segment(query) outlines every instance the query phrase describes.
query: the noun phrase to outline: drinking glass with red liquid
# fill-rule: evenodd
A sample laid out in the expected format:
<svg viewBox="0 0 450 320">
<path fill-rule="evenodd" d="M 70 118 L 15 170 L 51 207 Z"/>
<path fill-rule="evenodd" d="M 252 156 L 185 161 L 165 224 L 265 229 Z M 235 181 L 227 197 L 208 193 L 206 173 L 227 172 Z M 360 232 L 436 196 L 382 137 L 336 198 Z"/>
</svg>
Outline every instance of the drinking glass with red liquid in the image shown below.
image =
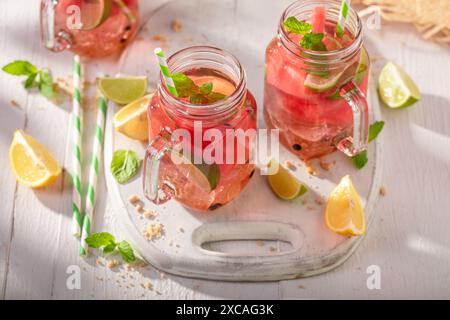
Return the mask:
<svg viewBox="0 0 450 320">
<path fill-rule="evenodd" d="M 147 198 L 157 204 L 161 204 L 173 198 L 185 206 L 200 211 L 209 211 L 217 209 L 235 199 L 247 184 L 254 173 L 255 166 L 251 159 L 256 137 L 256 101 L 247 88 L 245 72 L 237 59 L 228 52 L 212 47 L 199 46 L 187 48 L 176 53 L 168 59 L 168 65 L 174 75 L 182 74 L 193 82 L 196 88 L 201 88 L 209 95 L 174 97 L 166 86 L 162 74 L 158 88 L 148 108 L 149 130 L 149 143 L 144 164 L 144 192 Z M 178 147 L 183 143 L 189 147 L 188 153 L 184 148 L 180 153 Z M 182 96 L 182 88 L 177 86 L 178 93 Z M 213 97 L 212 102 L 204 97 Z M 248 135 L 243 139 L 240 133 Z M 179 157 L 187 161 L 179 161 Z"/>
<path fill-rule="evenodd" d="M 101 58 L 119 52 L 126 46 L 137 33 L 139 25 L 139 18 L 138 0 L 41 0 L 41 35 L 44 46 L 51 51 L 57 52 L 68 49 L 79 55 L 92 58 Z"/>
<path fill-rule="evenodd" d="M 369 74 L 369 57 L 363 45 L 361 22 L 356 12 L 350 8 L 343 35 L 336 35 L 336 24 L 338 20 L 341 1 L 302 0 L 294 3 L 286 9 L 281 18 L 277 36 L 269 44 L 266 51 L 266 68 L 264 102 L 264 115 L 268 127 L 280 129 L 280 140 L 283 145 L 302 159 L 306 160 L 326 155 L 338 149 L 349 156 L 353 156 L 367 148 L 368 124 L 368 108 L 366 97 Z M 298 25 L 288 26 L 293 19 Z M 296 27 L 306 28 L 298 33 Z"/>
</svg>

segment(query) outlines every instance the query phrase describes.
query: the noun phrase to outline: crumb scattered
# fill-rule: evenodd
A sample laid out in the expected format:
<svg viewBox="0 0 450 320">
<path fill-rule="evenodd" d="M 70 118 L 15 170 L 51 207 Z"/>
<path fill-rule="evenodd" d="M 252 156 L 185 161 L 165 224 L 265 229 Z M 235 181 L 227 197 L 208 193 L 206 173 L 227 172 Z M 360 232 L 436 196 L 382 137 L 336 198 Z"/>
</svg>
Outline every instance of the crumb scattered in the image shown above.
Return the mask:
<svg viewBox="0 0 450 320">
<path fill-rule="evenodd" d="M 311 205 L 309 205 L 305 208 L 307 208 L 307 210 L 311 211 L 315 210 L 315 207 Z"/>
<path fill-rule="evenodd" d="M 117 260 L 110 260 L 109 262 L 108 260 L 107 267 L 110 269 L 112 269 L 120 265 L 119 261 Z"/>
<path fill-rule="evenodd" d="M 55 81 L 57 88 L 60 89 L 60 93 L 61 92 L 68 96 L 72 96 L 73 94 L 73 85 L 71 77 L 63 78 L 61 77 L 57 77 Z"/>
<path fill-rule="evenodd" d="M 317 197 L 316 196 L 315 203 L 319 205 L 323 205 L 325 202 L 323 198 L 321 197 Z"/>
<path fill-rule="evenodd" d="M 171 247 L 173 246 L 175 242 L 174 243 L 174 239 L 170 239 L 169 244 L 170 248 Z"/>
<path fill-rule="evenodd" d="M 176 19 L 172 21 L 171 26 L 172 31 L 177 33 L 182 32 L 183 28 L 183 24 L 178 20 L 177 21 Z"/>
<path fill-rule="evenodd" d="M 16 107 L 14 108 L 19 108 L 21 107 L 19 103 L 17 101 L 13 100 L 10 101 L 11 106 Z"/>
<path fill-rule="evenodd" d="M 333 166 L 335 165 L 335 161 L 331 162 L 326 162 L 325 160 L 321 159 L 319 163 L 320 167 L 324 170 L 326 171 L 330 171 Z"/>
<path fill-rule="evenodd" d="M 156 216 L 156 212 L 155 212 L 151 210 L 146 210 L 143 214 L 144 218 L 148 219 L 153 218 Z"/>
<path fill-rule="evenodd" d="M 271 252 L 276 252 L 277 250 L 275 247 L 271 246 L 269 248 L 270 253 Z"/>
<path fill-rule="evenodd" d="M 165 278 L 165 273 L 163 272 L 160 273 L 160 278 L 163 279 Z"/>
<path fill-rule="evenodd" d="M 136 206 L 140 201 L 140 199 L 138 195 L 132 195 L 128 198 L 128 202 L 134 206 Z"/>
<path fill-rule="evenodd" d="M 309 162 L 306 162 L 305 160 L 306 171 L 307 169 L 308 174 L 316 176 L 317 175 L 317 171 L 315 167 Z"/>
<path fill-rule="evenodd" d="M 292 162 L 288 161 L 286 161 L 286 165 L 290 170 L 295 171 L 297 170 L 297 168 Z"/>
<path fill-rule="evenodd" d="M 379 191 L 380 195 L 384 197 L 385 196 L 387 195 L 387 191 L 385 187 L 383 186 L 382 186 Z"/>
<path fill-rule="evenodd" d="M 184 229 L 181 227 L 179 227 L 177 228 L 178 232 L 183 233 L 184 233 Z"/>
<path fill-rule="evenodd" d="M 163 232 L 163 228 L 161 224 L 157 223 L 158 224 L 147 224 L 143 232 L 144 237 L 149 241 L 153 240 L 154 239 L 159 238 L 161 237 Z"/>
<path fill-rule="evenodd" d="M 256 245 L 261 247 L 265 245 L 264 242 L 265 241 L 260 240 L 256 240 Z"/>
<path fill-rule="evenodd" d="M 303 285 L 298 285 L 297 287 L 300 289 L 305 289 L 305 286 Z"/>
<path fill-rule="evenodd" d="M 137 204 L 135 207 L 135 212 L 140 215 L 141 214 L 145 211 L 144 210 L 142 206 L 143 205 Z"/>
<path fill-rule="evenodd" d="M 149 281 L 145 283 L 144 286 L 146 289 L 153 290 L 153 284 Z"/>
<path fill-rule="evenodd" d="M 152 40 L 162 42 L 166 42 L 167 40 L 167 38 L 166 37 L 162 35 L 157 34 L 153 36 L 152 39 Z"/>
<path fill-rule="evenodd" d="M 101 258 L 97 258 L 96 260 L 96 264 L 100 266 L 104 266 L 104 263 Z"/>
</svg>

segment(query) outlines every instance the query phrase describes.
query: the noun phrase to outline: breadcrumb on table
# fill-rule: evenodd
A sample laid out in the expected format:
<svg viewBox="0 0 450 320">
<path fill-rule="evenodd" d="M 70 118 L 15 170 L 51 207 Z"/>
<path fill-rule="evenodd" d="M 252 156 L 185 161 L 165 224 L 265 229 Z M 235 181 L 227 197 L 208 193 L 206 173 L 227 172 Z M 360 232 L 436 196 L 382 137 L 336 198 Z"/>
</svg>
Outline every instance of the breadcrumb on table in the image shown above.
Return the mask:
<svg viewBox="0 0 450 320">
<path fill-rule="evenodd" d="M 172 21 L 171 26 L 172 31 L 178 33 L 182 31 L 183 29 L 183 25 L 180 21 L 175 19 L 175 20 Z"/>
<path fill-rule="evenodd" d="M 161 237 L 163 233 L 163 227 L 161 224 L 157 223 L 155 224 L 147 224 L 143 231 L 143 236 L 144 236 L 146 240 L 150 241 Z"/>
<path fill-rule="evenodd" d="M 119 261 L 117 260 L 110 260 L 109 262 L 108 260 L 107 267 L 110 269 L 112 269 L 120 265 Z"/>
<path fill-rule="evenodd" d="M 385 187 L 383 186 L 382 186 L 379 191 L 381 196 L 385 196 L 387 195 L 387 191 Z"/>
</svg>

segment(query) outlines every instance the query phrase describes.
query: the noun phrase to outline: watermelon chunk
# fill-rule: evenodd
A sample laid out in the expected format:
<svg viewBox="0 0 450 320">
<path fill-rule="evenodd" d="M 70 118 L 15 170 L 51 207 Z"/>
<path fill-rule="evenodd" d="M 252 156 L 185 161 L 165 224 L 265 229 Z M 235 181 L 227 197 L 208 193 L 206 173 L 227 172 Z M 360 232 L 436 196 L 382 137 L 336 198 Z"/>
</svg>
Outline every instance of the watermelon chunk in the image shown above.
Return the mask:
<svg viewBox="0 0 450 320">
<path fill-rule="evenodd" d="M 313 27 L 312 32 L 315 33 L 324 33 L 325 31 L 326 11 L 325 7 L 321 6 L 319 6 L 314 9 L 311 19 L 311 23 Z"/>
</svg>

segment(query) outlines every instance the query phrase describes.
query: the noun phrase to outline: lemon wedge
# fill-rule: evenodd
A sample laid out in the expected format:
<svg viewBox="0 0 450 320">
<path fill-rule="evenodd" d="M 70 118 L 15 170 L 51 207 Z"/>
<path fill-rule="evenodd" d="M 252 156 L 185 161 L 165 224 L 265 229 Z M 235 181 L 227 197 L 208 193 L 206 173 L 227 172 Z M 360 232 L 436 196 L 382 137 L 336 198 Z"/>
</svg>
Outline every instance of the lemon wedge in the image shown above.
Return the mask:
<svg viewBox="0 0 450 320">
<path fill-rule="evenodd" d="M 27 186 L 34 188 L 45 186 L 53 182 L 61 173 L 61 169 L 58 163 L 46 148 L 32 137 L 26 134 L 21 130 L 16 130 L 12 143 L 9 150 L 9 157 L 11 166 L 16 177 L 19 182 Z"/>
<path fill-rule="evenodd" d="M 357 236 L 364 235 L 366 230 L 364 210 L 359 196 L 349 176 L 344 176 L 340 182 L 331 193 L 327 202 L 325 214 L 325 223 L 329 229 L 339 234 L 346 236 Z"/>
<path fill-rule="evenodd" d="M 268 181 L 274 193 L 280 198 L 284 200 L 293 200 L 304 194 L 308 190 L 305 186 L 290 174 L 288 170 L 284 168 L 280 165 L 278 165 L 278 171 L 273 175 L 268 175 Z M 272 160 L 269 164 L 269 168 L 277 164 L 277 163 Z"/>
<path fill-rule="evenodd" d="M 129 104 L 118 111 L 115 115 L 113 120 L 114 128 L 118 131 L 130 138 L 135 140 L 144 141 L 148 141 L 148 128 L 147 109 L 150 102 L 154 94 L 150 94 L 143 97 Z"/>
</svg>

